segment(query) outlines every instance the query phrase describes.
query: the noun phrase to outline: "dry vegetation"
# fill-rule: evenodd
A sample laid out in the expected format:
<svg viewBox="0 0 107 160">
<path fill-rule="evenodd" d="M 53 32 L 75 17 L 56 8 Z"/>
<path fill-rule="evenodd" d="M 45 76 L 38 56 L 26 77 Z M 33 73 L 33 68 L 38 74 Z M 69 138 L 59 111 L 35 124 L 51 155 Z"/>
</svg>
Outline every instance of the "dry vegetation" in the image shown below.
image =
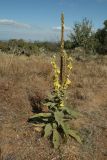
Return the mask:
<svg viewBox="0 0 107 160">
<path fill-rule="evenodd" d="M 75 127 L 80 133 L 83 140 L 83 144 L 82 145 L 71 139 L 68 140 L 67 144 L 62 144 L 59 150 L 56 151 L 55 149 L 51 148 L 51 145 L 47 139 L 41 137 L 40 133 L 36 132 L 34 128 L 31 124 L 27 122 L 28 118 L 33 114 L 31 110 L 35 108 L 38 110 L 46 110 L 40 105 L 40 101 L 49 93 L 52 88 L 52 70 L 50 62 L 50 58 L 45 56 L 32 56 L 30 57 L 1 54 L 0 57 L 0 147 L 1 160 L 106 160 L 107 158 L 107 56 L 86 59 L 78 61 L 74 60 L 73 69 L 71 77 L 72 81 L 72 84 L 68 91 L 68 102 L 70 107 L 73 106 L 73 108 L 81 113 L 77 120 L 72 121 L 71 125 Z"/>
</svg>

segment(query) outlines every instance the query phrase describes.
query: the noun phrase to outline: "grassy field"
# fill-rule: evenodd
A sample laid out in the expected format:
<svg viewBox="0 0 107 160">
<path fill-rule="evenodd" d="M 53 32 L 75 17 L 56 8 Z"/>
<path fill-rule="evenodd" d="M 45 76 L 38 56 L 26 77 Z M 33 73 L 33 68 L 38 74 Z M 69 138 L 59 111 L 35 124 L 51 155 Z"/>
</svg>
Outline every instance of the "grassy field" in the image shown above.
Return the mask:
<svg viewBox="0 0 107 160">
<path fill-rule="evenodd" d="M 107 56 L 89 58 L 82 60 L 78 60 L 78 61 L 74 59 L 73 64 L 73 68 L 71 76 L 72 84 L 68 90 L 68 102 L 69 106 L 80 112 L 81 114 L 77 119 L 72 121 L 71 126 L 77 130 L 78 130 L 80 134 L 84 144 L 79 144 L 73 139 L 69 139 L 66 144 L 61 144 L 60 150 L 56 150 L 52 148 L 50 143 L 46 138 L 41 138 L 41 134 L 35 131 L 34 127 L 29 123 L 27 121 L 29 117 L 33 114 L 32 110 L 34 109 L 46 111 L 46 109 L 40 104 L 43 99 L 48 95 L 52 88 L 52 67 L 50 63 L 50 56 L 29 56 L 31 57 L 8 55 L 4 54 L 0 54 L 0 152 L 1 160 L 106 160 L 107 158 Z"/>
</svg>

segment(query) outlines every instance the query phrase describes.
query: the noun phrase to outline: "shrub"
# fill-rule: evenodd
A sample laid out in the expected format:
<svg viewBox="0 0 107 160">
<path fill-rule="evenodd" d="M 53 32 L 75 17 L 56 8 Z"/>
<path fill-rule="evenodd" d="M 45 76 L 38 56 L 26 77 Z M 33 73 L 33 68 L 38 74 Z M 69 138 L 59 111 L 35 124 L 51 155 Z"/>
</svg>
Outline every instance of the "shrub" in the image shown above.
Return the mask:
<svg viewBox="0 0 107 160">
<path fill-rule="evenodd" d="M 91 51 L 93 53 L 94 53 L 96 48 L 96 44 L 95 33 L 93 32 L 92 23 L 88 20 L 86 18 L 82 20 L 83 21 L 79 23 L 75 23 L 73 30 L 70 34 L 69 37 L 73 48 L 78 47 L 83 47 L 85 51 L 85 53 L 89 53 Z"/>
<path fill-rule="evenodd" d="M 98 29 L 95 36 L 96 36 L 97 41 L 98 39 L 97 51 L 98 53 L 103 54 L 107 54 L 107 20 L 105 20 L 104 23 L 104 27 L 102 29 Z"/>
</svg>

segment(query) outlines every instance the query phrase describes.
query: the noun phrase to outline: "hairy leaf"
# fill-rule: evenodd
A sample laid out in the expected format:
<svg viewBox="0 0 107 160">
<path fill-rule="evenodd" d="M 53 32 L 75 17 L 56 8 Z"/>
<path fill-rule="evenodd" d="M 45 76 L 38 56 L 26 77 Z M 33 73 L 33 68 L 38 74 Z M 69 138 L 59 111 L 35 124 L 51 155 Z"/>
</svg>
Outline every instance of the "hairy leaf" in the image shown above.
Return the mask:
<svg viewBox="0 0 107 160">
<path fill-rule="evenodd" d="M 36 114 L 30 117 L 29 119 L 40 118 L 42 117 L 45 118 L 51 117 L 52 114 L 50 113 L 40 113 Z"/>
<path fill-rule="evenodd" d="M 63 122 L 61 122 L 61 127 L 63 130 L 66 136 L 70 133 L 69 132 L 70 127 L 68 126 L 69 125 Z"/>
<path fill-rule="evenodd" d="M 56 129 L 57 128 L 57 124 L 55 123 L 53 123 L 52 127 L 53 125 L 53 129 Z"/>
<path fill-rule="evenodd" d="M 71 115 L 72 118 L 78 118 L 76 117 L 80 114 L 79 113 L 69 108 L 65 107 L 63 107 L 62 110 L 68 114 Z"/>
<path fill-rule="evenodd" d="M 44 137 L 49 137 L 52 133 L 52 126 L 49 122 L 48 124 L 46 124 L 44 131 L 45 132 Z"/>
<path fill-rule="evenodd" d="M 58 129 L 54 129 L 53 132 L 53 144 L 55 149 L 57 149 L 59 147 L 60 143 L 60 136 L 58 131 L 56 130 Z"/>
<path fill-rule="evenodd" d="M 80 143 L 82 143 L 81 139 L 80 138 L 80 137 L 75 130 L 70 129 L 69 131 L 69 135 L 79 142 Z"/>
<path fill-rule="evenodd" d="M 64 115 L 61 111 L 57 111 L 54 113 L 55 119 L 59 126 L 61 123 L 62 121 L 63 123 L 63 119 Z"/>
</svg>

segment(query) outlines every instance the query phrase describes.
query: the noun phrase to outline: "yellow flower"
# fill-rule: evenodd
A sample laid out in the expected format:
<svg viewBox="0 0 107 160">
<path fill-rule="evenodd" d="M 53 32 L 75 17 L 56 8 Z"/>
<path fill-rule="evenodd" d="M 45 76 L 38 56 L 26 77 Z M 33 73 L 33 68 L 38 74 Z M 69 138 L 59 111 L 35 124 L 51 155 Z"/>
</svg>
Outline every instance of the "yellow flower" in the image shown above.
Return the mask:
<svg viewBox="0 0 107 160">
<path fill-rule="evenodd" d="M 60 74 L 60 71 L 57 67 L 55 71 L 56 74 Z"/>
<path fill-rule="evenodd" d="M 67 76 L 68 79 L 70 76 L 70 72 Z"/>
<path fill-rule="evenodd" d="M 57 91 L 58 93 L 58 91 L 61 86 L 59 81 L 59 77 L 60 71 L 56 63 L 55 58 L 57 57 L 53 56 L 53 58 L 51 62 L 52 65 L 54 70 L 54 87 L 55 91 Z"/>
<path fill-rule="evenodd" d="M 58 80 L 54 81 L 54 87 L 56 91 L 58 91 L 60 87 L 60 85 L 58 81 L 56 81 Z"/>
<path fill-rule="evenodd" d="M 72 68 L 72 64 L 70 62 L 70 65 L 69 63 L 67 67 L 71 70 Z"/>
<path fill-rule="evenodd" d="M 55 69 L 56 67 L 56 65 L 54 61 L 52 61 L 51 64 L 52 64 Z"/>
<path fill-rule="evenodd" d="M 64 102 L 62 101 L 61 100 L 60 107 L 64 107 Z"/>
<path fill-rule="evenodd" d="M 67 85 L 71 84 L 71 82 L 67 77 L 66 84 Z"/>
<path fill-rule="evenodd" d="M 69 84 L 71 84 L 71 80 L 70 82 L 69 78 L 67 78 L 65 83 L 63 87 L 63 89 L 67 89 Z"/>
<path fill-rule="evenodd" d="M 69 57 L 68 59 L 69 61 L 73 61 L 72 57 Z"/>
</svg>

